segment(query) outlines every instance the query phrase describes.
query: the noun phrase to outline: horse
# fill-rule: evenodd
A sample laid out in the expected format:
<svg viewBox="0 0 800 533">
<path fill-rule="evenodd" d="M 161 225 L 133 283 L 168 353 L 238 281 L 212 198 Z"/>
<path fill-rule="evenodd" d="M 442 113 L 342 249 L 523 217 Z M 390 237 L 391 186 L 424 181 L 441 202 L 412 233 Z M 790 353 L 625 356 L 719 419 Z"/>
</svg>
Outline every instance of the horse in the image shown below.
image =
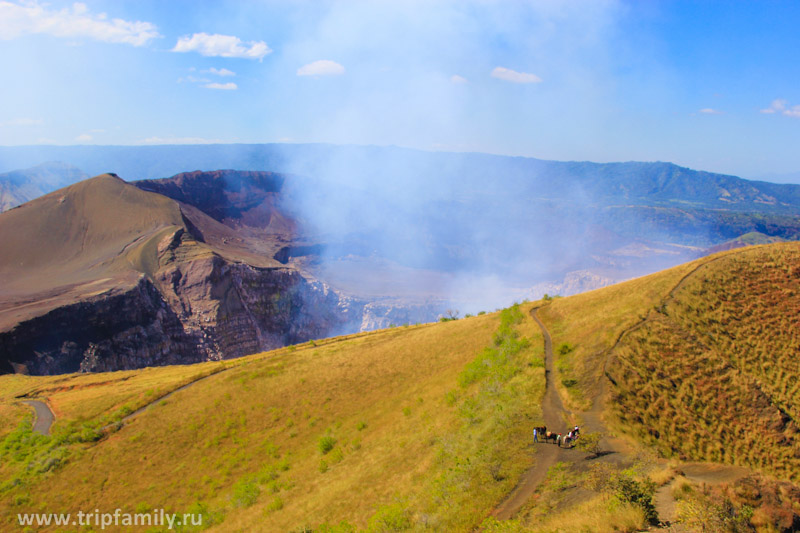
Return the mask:
<svg viewBox="0 0 800 533">
<path fill-rule="evenodd" d="M 559 436 L 559 434 L 553 432 L 547 431 L 543 434 L 544 441 L 548 443 L 551 438 L 555 444 L 556 443 Z"/>
</svg>

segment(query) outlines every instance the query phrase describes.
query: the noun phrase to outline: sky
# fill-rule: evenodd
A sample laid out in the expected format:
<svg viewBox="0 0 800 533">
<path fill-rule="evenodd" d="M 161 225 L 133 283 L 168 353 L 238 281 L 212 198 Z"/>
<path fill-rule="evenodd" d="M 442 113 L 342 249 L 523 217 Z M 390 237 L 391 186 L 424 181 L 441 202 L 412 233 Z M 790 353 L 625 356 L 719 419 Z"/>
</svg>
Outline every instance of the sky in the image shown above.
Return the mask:
<svg viewBox="0 0 800 533">
<path fill-rule="evenodd" d="M 275 1 L 87 0 L 83 2 L 0 0 L 0 145 L 57 144 L 126 144 L 306 142 L 399 146 L 438 151 L 473 151 L 556 160 L 625 161 L 668 161 L 698 169 L 800 184 L 800 1 L 525 1 Z"/>
</svg>

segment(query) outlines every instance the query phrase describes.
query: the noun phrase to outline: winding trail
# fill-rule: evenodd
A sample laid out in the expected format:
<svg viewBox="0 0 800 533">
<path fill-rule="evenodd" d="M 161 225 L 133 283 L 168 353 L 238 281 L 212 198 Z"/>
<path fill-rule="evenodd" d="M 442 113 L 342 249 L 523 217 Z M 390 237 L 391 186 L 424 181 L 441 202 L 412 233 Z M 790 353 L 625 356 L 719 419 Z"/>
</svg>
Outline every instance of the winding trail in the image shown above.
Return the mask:
<svg viewBox="0 0 800 533">
<path fill-rule="evenodd" d="M 226 371 L 235 367 L 233 366 L 227 366 L 209 374 L 201 376 L 196 379 L 177 388 L 153 400 L 125 416 L 113 423 L 102 427 L 100 431 L 106 431 L 119 424 L 123 424 L 156 404 L 166 400 L 174 394 L 190 387 L 208 378 Z"/>
<path fill-rule="evenodd" d="M 572 457 L 569 450 L 541 441 L 536 446 L 536 463 L 522 475 L 518 484 L 504 501 L 492 512 L 492 516 L 500 520 L 507 520 L 516 514 L 531 497 L 541 482 L 545 480 L 549 468 L 558 461 L 564 460 Z M 545 356 L 545 369 L 546 387 L 542 405 L 543 418 L 548 430 L 564 434 L 568 426 L 567 417 L 572 414 L 565 409 L 553 382 L 554 360 L 551 337 L 548 331 L 537 315 L 535 307 L 531 312 L 531 316 L 541 329 L 544 338 Z"/>
<path fill-rule="evenodd" d="M 600 387 L 589 410 L 573 414 L 564 407 L 554 382 L 554 358 L 551 336 L 536 312 L 538 308 L 533 308 L 530 314 L 541 330 L 544 338 L 546 390 L 542 403 L 543 418 L 548 430 L 566 434 L 566 428 L 579 420 L 582 428 L 589 432 L 607 433 L 602 417 L 609 378 L 608 367 L 613 358 L 612 353 L 625 337 L 648 322 L 650 317 L 649 312 L 640 320 L 620 332 L 615 341 L 603 354 L 603 377 L 600 381 Z M 537 488 L 546 478 L 548 470 L 557 462 L 574 462 L 577 458 L 575 451 L 540 442 L 536 447 L 535 464 L 522 475 L 518 484 L 503 502 L 494 509 L 491 515 L 499 520 L 509 520 L 530 500 Z M 714 484 L 737 479 L 745 476 L 749 469 L 711 463 L 696 462 L 682 464 L 687 478 L 696 483 Z M 631 460 L 630 447 L 624 440 L 606 434 L 601 441 L 601 446 L 604 451 L 602 460 L 622 465 Z M 675 503 L 670 490 L 673 484 L 667 484 L 659 489 L 655 502 L 663 523 L 669 524 L 674 521 Z M 685 274 L 681 278 L 663 298 L 661 304 L 666 304 L 688 280 L 702 268 L 721 259 L 745 251 L 741 250 L 702 262 Z"/>
<path fill-rule="evenodd" d="M 50 435 L 50 429 L 55 419 L 53 412 L 45 402 L 38 400 L 24 400 L 23 403 L 33 407 L 35 412 L 36 418 L 33 425 L 33 431 L 45 435 Z"/>
</svg>

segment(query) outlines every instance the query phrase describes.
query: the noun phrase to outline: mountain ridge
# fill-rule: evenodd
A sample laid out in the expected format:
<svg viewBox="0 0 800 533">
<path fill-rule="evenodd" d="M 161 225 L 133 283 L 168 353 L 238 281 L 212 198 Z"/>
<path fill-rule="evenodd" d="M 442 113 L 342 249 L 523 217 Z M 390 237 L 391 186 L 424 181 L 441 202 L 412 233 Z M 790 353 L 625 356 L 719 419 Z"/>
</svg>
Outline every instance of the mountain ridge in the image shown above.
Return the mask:
<svg viewBox="0 0 800 533">
<path fill-rule="evenodd" d="M 268 347 L 282 346 L 289 341 L 317 338 L 351 321 L 361 322 L 358 304 L 343 300 L 320 283 L 303 277 L 296 269 L 227 241 L 229 229 L 198 210 L 192 210 L 165 196 L 142 190 L 108 173 L 51 193 L 0 215 L 0 238 L 4 251 L 0 264 L 0 359 L 8 372 L 10 363 L 34 373 L 105 370 L 241 356 Z"/>
<path fill-rule="evenodd" d="M 535 175 L 545 171 L 550 178 L 585 185 L 590 178 L 601 178 L 604 186 L 614 191 L 613 198 L 649 199 L 654 202 L 669 202 L 674 199 L 670 195 L 688 196 L 702 194 L 701 206 L 745 210 L 758 206 L 778 211 L 797 210 L 800 206 L 800 185 L 773 183 L 747 180 L 736 176 L 692 169 L 667 162 L 623 162 L 601 163 L 582 161 L 555 161 L 519 156 L 505 156 L 479 153 L 431 152 L 405 148 L 349 145 L 316 144 L 260 144 L 125 146 L 36 146 L 0 147 L 0 160 L 6 168 L 37 164 L 44 157 L 54 160 L 63 160 L 96 174 L 113 167 L 118 174 L 141 179 L 156 179 L 177 174 L 189 168 L 236 168 L 242 170 L 270 170 L 282 173 L 314 175 L 315 167 L 330 161 L 353 170 L 377 161 L 410 169 L 432 168 L 457 169 L 467 176 L 477 171 L 485 173 L 494 166 L 503 173 Z M 691 182 L 698 177 L 717 183 L 716 187 L 693 190 Z M 608 180 L 615 175 L 623 177 L 612 184 Z M 601 189 L 592 187 L 592 193 L 602 193 Z M 638 184 L 629 180 L 634 175 Z M 368 172 L 376 171 L 375 165 Z M 643 177 L 647 185 L 641 185 Z"/>
</svg>

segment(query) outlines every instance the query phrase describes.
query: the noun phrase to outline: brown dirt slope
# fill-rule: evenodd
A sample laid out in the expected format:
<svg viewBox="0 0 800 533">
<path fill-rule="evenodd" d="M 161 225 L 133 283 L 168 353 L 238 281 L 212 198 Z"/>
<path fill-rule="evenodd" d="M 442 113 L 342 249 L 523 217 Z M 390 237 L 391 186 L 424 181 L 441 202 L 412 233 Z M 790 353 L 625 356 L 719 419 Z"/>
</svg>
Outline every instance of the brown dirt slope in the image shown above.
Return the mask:
<svg viewBox="0 0 800 533">
<path fill-rule="evenodd" d="M 79 183 L 29 202 L 0 216 L 0 241 L 4 249 L 0 259 L 0 328 L 5 328 L 17 322 L 93 293 L 100 293 L 111 288 L 129 287 L 136 283 L 140 273 L 126 257 L 132 248 L 144 245 L 147 240 L 167 228 L 175 229 L 184 226 L 179 206 L 173 201 L 160 195 L 144 192 L 126 183 L 114 175 L 106 174 Z"/>
<path fill-rule="evenodd" d="M 200 209 L 154 192 L 142 190 L 109 173 L 69 186 L 0 215 L 0 372 L 30 372 L 40 374 L 121 369 L 240 356 L 302 340 L 322 337 L 351 319 L 337 308 L 338 297 L 305 280 L 294 267 L 281 264 L 272 257 L 284 242 L 267 235 L 253 235 L 217 220 Z M 240 192 L 237 200 L 255 202 L 250 211 L 268 210 L 271 200 Z M 239 178 L 249 184 L 249 176 Z"/>
</svg>

